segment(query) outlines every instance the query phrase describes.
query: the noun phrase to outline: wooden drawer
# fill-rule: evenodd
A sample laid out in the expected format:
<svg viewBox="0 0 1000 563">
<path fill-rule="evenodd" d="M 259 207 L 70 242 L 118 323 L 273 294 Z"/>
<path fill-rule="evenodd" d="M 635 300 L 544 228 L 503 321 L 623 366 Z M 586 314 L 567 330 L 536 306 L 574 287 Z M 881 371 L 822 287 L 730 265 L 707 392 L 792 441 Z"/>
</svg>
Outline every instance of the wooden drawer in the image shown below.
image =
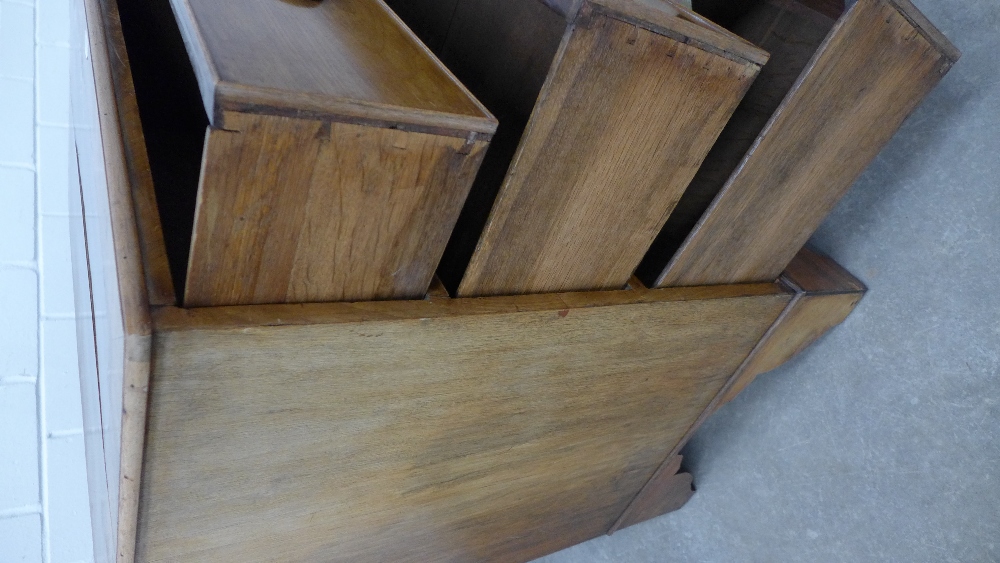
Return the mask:
<svg viewBox="0 0 1000 563">
<path fill-rule="evenodd" d="M 907 0 L 858 0 L 846 9 L 843 0 L 760 0 L 738 3 L 716 0 L 699 0 L 693 5 L 770 53 L 772 57 L 726 127 L 636 273 L 651 287 L 755 282 L 776 279 L 858 177 L 917 106 L 957 61 L 961 53 Z"/>
<path fill-rule="evenodd" d="M 500 120 L 498 132 L 442 260 L 440 275 L 447 286 L 461 296 L 491 295 L 621 288 L 632 274 L 768 55 L 739 37 L 671 3 L 610 0 L 575 2 L 531 0 L 388 0 L 390 4 Z"/>
<path fill-rule="evenodd" d="M 212 0 L 155 0 L 120 3 L 124 45 L 135 69 L 134 81 L 148 152 L 148 165 L 160 210 L 175 287 L 187 306 L 412 298 L 424 295 L 497 123 L 383 4 L 375 0 L 329 2 L 262 0 L 219 2 Z M 165 287 L 172 279 L 160 270 L 157 283 Z M 156 228 L 143 241 L 155 246 Z"/>
</svg>

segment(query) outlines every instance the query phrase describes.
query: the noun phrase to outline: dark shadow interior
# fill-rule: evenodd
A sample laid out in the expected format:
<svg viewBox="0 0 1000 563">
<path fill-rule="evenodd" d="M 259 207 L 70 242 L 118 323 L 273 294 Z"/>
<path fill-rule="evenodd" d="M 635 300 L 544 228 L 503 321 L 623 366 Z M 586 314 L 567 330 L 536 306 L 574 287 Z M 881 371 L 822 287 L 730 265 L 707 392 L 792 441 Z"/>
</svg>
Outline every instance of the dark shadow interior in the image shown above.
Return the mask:
<svg viewBox="0 0 1000 563">
<path fill-rule="evenodd" d="M 454 294 L 469 263 L 519 143 L 566 28 L 564 17 L 538 0 L 387 0 L 388 4 L 413 31 L 499 121 L 499 126 L 484 159 L 442 258 L 437 273 L 447 289 Z"/>
<path fill-rule="evenodd" d="M 194 73 L 168 0 L 119 0 L 119 12 L 133 79 L 163 231 L 168 259 L 178 300 L 182 300 L 192 233 L 203 146 L 208 122 Z"/>
</svg>

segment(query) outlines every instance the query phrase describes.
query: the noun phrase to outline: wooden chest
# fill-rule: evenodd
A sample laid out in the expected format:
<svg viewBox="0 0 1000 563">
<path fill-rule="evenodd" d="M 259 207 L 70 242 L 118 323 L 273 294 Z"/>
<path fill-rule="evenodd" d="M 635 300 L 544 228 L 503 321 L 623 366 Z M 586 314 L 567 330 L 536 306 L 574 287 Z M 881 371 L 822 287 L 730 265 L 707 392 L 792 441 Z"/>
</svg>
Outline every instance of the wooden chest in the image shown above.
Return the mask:
<svg viewBox="0 0 1000 563">
<path fill-rule="evenodd" d="M 97 561 L 526 561 L 675 509 L 691 497 L 691 476 L 682 471 L 679 451 L 704 420 L 761 372 L 774 368 L 848 316 L 866 290 L 860 282 L 826 257 L 798 248 L 774 277 L 753 283 L 648 288 L 636 277 L 613 289 L 480 297 L 452 297 L 439 280 L 398 300 L 350 299 L 350 292 L 315 298 L 330 302 L 200 306 L 190 292 L 201 233 L 231 237 L 241 231 L 219 216 L 201 227 L 216 146 L 223 164 L 252 161 L 247 152 L 300 154 L 301 143 L 332 143 L 341 126 L 353 128 L 343 142 L 374 136 L 361 155 L 381 155 L 380 142 L 425 156 L 446 145 L 454 176 L 437 174 L 434 194 L 450 200 L 422 201 L 420 218 L 454 206 L 472 179 L 495 121 L 379 2 L 253 1 L 254 10 L 357 16 L 373 9 L 389 34 L 418 51 L 437 86 L 454 94 L 444 112 L 428 108 L 385 117 L 393 127 L 354 115 L 357 105 L 322 102 L 289 116 L 285 94 L 268 97 L 285 83 L 259 84 L 234 96 L 219 54 L 246 52 L 243 36 L 221 47 L 193 46 L 224 4 L 175 0 L 179 21 L 197 24 L 183 31 L 189 51 L 219 58 L 208 82 L 189 67 L 188 86 L 164 96 L 152 71 L 136 62 L 152 54 L 127 45 L 129 34 L 157 34 L 136 22 L 172 21 L 166 2 L 91 0 L 74 5 L 73 115 L 81 185 L 75 216 L 74 250 L 88 470 Z M 241 247 L 239 258 L 275 251 L 286 275 L 298 264 L 252 230 L 215 248 Z M 802 231 L 795 209 L 809 209 L 802 199 L 791 197 L 774 212 L 773 225 Z M 184 206 L 163 195 L 164 186 L 187 186 L 201 207 L 184 223 Z M 171 126 L 143 113 L 144 98 L 189 115 Z M 296 232 L 301 247 L 315 233 L 305 216 L 264 233 Z M 316 202 L 333 192 L 306 189 L 306 213 L 336 209 Z M 184 230 L 195 235 L 190 261 L 172 258 Z M 212 258 L 222 279 L 251 263 Z M 726 206 L 724 194 L 705 212 L 699 232 L 711 234 L 710 217 Z M 243 192 L 227 186 L 240 167 L 218 177 L 216 196 Z M 901 5 L 903 0 L 860 0 L 853 11 Z M 230 280 L 243 296 L 264 295 L 263 285 Z M 240 203 L 219 198 L 213 206 L 233 220 Z M 362 199 L 349 215 L 361 223 L 373 200 Z M 267 191 L 255 170 L 238 186 Z M 745 255 L 720 252 L 712 264 L 735 264 Z M 570 45 L 578 30 L 564 18 L 563 44 Z M 288 51 L 317 47 L 313 42 L 291 37 Z M 210 158 L 190 160 L 192 136 Z M 760 198 L 751 191 L 741 196 L 748 209 Z M 525 150 L 531 132 L 507 149 Z M 636 37 L 636 45 L 676 36 Z M 365 174 L 385 173 L 381 158 Z M 280 174 L 300 174 L 299 166 L 282 166 Z M 201 177 L 198 191 L 180 180 Z M 195 118 L 208 107 L 209 127 Z M 700 23 L 717 38 L 730 35 Z M 498 177 L 513 182 L 504 164 Z M 437 170 L 433 157 L 419 167 Z M 420 262 L 435 262 L 427 249 Z"/>
</svg>

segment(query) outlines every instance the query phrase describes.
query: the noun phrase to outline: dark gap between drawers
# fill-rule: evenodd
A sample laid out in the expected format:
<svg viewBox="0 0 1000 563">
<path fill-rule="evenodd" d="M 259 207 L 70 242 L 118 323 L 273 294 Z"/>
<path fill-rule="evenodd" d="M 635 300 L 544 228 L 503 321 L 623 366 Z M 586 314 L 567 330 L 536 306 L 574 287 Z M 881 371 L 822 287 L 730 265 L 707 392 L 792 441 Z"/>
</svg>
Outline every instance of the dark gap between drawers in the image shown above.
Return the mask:
<svg viewBox="0 0 1000 563">
<path fill-rule="evenodd" d="M 693 0 L 694 10 L 770 53 L 770 58 L 736 110 L 636 271 L 636 276 L 651 287 L 684 241 L 695 227 L 794 85 L 844 10 L 844 0 L 761 0 L 742 2 L 727 0 Z"/>
<path fill-rule="evenodd" d="M 149 161 L 171 274 L 178 299 L 183 296 L 194 218 L 204 139 L 209 122 L 202 103 L 196 79 L 168 0 L 118 0 L 119 12 L 131 69 L 147 153 Z"/>
</svg>

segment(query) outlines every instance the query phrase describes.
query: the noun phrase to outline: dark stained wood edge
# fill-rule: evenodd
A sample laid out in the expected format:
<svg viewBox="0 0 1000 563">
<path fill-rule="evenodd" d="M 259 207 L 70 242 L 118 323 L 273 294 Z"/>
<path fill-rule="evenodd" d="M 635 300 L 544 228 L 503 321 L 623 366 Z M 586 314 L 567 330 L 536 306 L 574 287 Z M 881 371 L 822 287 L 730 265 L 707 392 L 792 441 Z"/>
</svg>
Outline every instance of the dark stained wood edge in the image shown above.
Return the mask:
<svg viewBox="0 0 1000 563">
<path fill-rule="evenodd" d="M 645 489 L 643 494 L 635 498 L 636 508 L 632 511 L 628 520 L 622 523 L 619 529 L 637 524 L 682 508 L 694 494 L 693 483 L 693 476 L 689 473 L 680 473 L 683 455 L 678 454 L 669 461 L 655 481 L 651 481 L 651 486 Z"/>
<path fill-rule="evenodd" d="M 216 68 L 206 56 L 208 52 L 207 45 L 199 30 L 195 26 L 186 25 L 195 20 L 193 12 L 184 0 L 170 0 L 170 4 L 187 52 L 188 58 L 192 65 L 205 110 L 211 120 L 216 114 L 216 86 L 219 82 L 219 76 Z"/>
<path fill-rule="evenodd" d="M 636 496 L 609 531 L 609 535 L 623 527 L 642 521 L 632 514 L 637 510 L 636 504 L 657 481 L 664 479 L 664 474 L 671 475 L 670 468 L 673 460 L 707 418 L 729 399 L 731 391 L 740 381 L 757 374 L 749 373 L 756 357 L 766 349 L 771 338 L 781 330 L 783 324 L 800 302 L 809 296 L 824 295 L 857 294 L 861 297 L 867 289 L 860 281 L 832 259 L 811 249 L 802 249 L 790 265 L 791 272 L 787 277 L 784 273 L 777 283 L 795 293 L 784 309 L 705 409 L 675 446 L 671 450 L 660 467 Z"/>
<path fill-rule="evenodd" d="M 718 406 L 729 390 L 741 376 L 756 355 L 763 347 L 766 342 L 777 330 L 780 325 L 801 298 L 802 293 L 795 293 L 783 310 L 743 361 L 738 367 L 704 410 L 688 429 L 680 440 L 669 452 L 660 466 L 654 473 L 608 531 L 609 536 L 632 521 L 633 514 L 637 508 L 636 499 L 642 498 L 657 481 L 663 478 L 663 474 L 667 472 L 673 459 L 687 443 L 708 417 L 716 411 Z"/>
<path fill-rule="evenodd" d="M 718 26 L 701 23 L 695 14 L 669 2 L 662 2 L 664 9 L 657 9 L 633 0 L 587 0 L 578 17 L 586 18 L 588 9 L 615 19 L 629 23 L 658 34 L 663 35 L 741 64 L 753 64 L 760 66 L 766 63 L 769 57 L 768 53 L 735 34 Z M 680 14 L 689 14 L 686 19 Z"/>
<path fill-rule="evenodd" d="M 854 13 L 861 3 L 856 1 L 841 15 L 811 58 L 781 103 L 758 135 L 753 145 L 736 168 L 731 172 L 730 176 L 699 220 L 655 279 L 653 287 L 660 287 L 674 282 L 669 278 L 675 278 L 679 261 L 686 256 L 690 248 L 695 245 L 706 222 L 726 200 L 735 180 L 749 160 L 754 157 L 756 148 L 764 137 L 770 134 L 773 126 L 785 112 L 805 81 L 809 79 L 819 61 L 826 56 L 831 44 L 838 41 L 842 28 L 854 19 Z M 948 71 L 962 53 L 907 0 L 879 0 L 897 10 L 933 46 L 938 49 L 944 59 L 940 69 L 942 75 Z"/>
<path fill-rule="evenodd" d="M 113 86 L 112 67 L 113 52 L 105 34 L 106 19 L 109 15 L 97 0 L 86 0 L 87 28 L 94 74 L 108 191 L 117 280 L 119 287 L 124 339 L 124 359 L 121 424 L 121 443 L 105 446 L 121 448 L 118 509 L 117 563 L 131 563 L 134 558 L 135 538 L 143 448 L 144 444 L 152 336 L 152 325 L 135 214 L 122 129 L 118 121 L 119 114 Z"/>
<path fill-rule="evenodd" d="M 455 137 L 467 139 L 470 143 L 478 141 L 491 141 L 494 133 L 471 130 L 466 128 L 442 127 L 434 125 L 417 125 L 395 121 L 380 120 L 369 117 L 349 116 L 344 112 L 337 114 L 303 108 L 266 107 L 249 101 L 232 101 L 217 107 L 218 114 L 212 122 L 222 124 L 218 127 L 212 125 L 212 129 L 234 132 L 239 130 L 235 123 L 241 120 L 240 115 L 257 114 L 336 123 L 342 123 L 428 134 Z"/>
<path fill-rule="evenodd" d="M 961 51 L 916 8 L 910 0 L 887 0 L 902 16 L 908 20 L 920 34 L 939 51 L 952 64 L 958 61 L 961 56 Z"/>
<path fill-rule="evenodd" d="M 135 206 L 135 213 L 149 302 L 151 306 L 171 305 L 177 303 L 154 189 L 152 176 L 127 52 L 116 0 L 100 0 L 105 15 L 104 20 L 105 35 L 110 53 L 111 72 L 118 108 L 118 121 L 122 133 L 131 191 Z"/>
<path fill-rule="evenodd" d="M 293 325 L 328 324 L 398 320 L 411 320 L 457 316 L 503 314 L 544 311 L 566 311 L 568 315 L 575 309 L 676 301 L 721 299 L 788 294 L 793 293 L 786 286 L 775 283 L 718 286 L 579 292 L 455 299 L 430 295 L 429 299 L 405 301 L 380 301 L 349 303 L 288 304 L 195 308 L 161 307 L 153 310 L 153 320 L 156 332 Z"/>
<path fill-rule="evenodd" d="M 236 112 L 337 121 L 347 120 L 371 126 L 465 137 L 471 132 L 493 135 L 499 122 L 490 114 L 480 117 L 392 106 L 355 100 L 348 100 L 305 93 L 291 93 L 276 89 L 238 84 L 221 81 L 215 87 L 214 113 L 210 113 L 212 124 L 215 128 L 230 129 L 225 118 L 228 112 Z"/>
</svg>

